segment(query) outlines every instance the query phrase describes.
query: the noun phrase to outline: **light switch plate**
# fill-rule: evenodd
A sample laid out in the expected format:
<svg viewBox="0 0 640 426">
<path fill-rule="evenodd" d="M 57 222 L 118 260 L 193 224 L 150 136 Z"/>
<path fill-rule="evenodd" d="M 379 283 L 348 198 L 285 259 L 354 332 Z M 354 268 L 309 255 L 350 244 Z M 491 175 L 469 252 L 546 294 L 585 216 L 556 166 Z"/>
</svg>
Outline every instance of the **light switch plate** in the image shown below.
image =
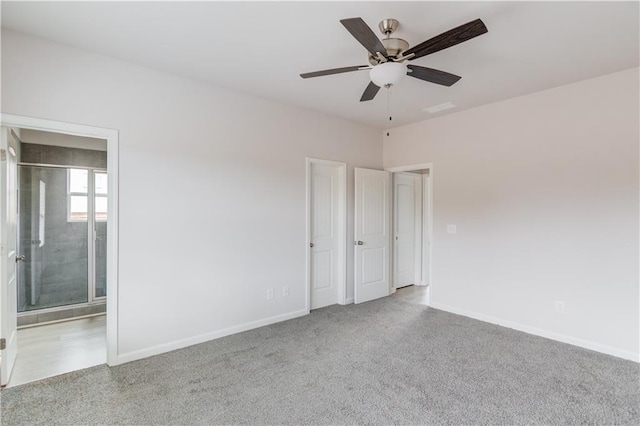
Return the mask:
<svg viewBox="0 0 640 426">
<path fill-rule="evenodd" d="M 447 233 L 451 234 L 455 234 L 457 233 L 457 229 L 456 225 L 452 224 L 448 224 L 450 225 L 447 225 Z"/>
</svg>

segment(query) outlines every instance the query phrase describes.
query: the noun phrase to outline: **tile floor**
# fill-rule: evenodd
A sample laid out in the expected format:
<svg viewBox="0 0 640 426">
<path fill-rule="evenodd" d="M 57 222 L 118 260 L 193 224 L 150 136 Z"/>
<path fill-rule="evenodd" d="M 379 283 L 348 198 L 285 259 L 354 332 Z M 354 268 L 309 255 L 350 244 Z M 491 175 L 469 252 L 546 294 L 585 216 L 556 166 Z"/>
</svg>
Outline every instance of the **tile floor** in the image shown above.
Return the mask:
<svg viewBox="0 0 640 426">
<path fill-rule="evenodd" d="M 428 286 L 419 286 L 411 285 L 396 290 L 396 292 L 391 296 L 404 301 L 425 305 L 428 305 Z"/>
<path fill-rule="evenodd" d="M 11 387 L 45 378 L 102 364 L 106 362 L 106 315 L 99 316 L 28 328 L 18 329 L 18 354 L 14 368 L 7 387 Z"/>
</svg>

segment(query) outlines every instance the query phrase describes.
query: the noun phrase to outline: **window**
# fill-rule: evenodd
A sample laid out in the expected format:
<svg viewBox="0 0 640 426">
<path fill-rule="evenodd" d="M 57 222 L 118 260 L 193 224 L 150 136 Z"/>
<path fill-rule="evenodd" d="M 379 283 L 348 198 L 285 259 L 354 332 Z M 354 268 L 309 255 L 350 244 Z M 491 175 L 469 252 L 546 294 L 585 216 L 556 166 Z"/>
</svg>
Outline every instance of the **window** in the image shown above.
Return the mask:
<svg viewBox="0 0 640 426">
<path fill-rule="evenodd" d="M 67 190 L 68 198 L 67 202 L 68 208 L 68 221 L 87 221 L 88 217 L 89 187 L 89 170 L 85 169 L 68 169 L 68 181 Z M 94 200 L 95 220 L 99 222 L 107 220 L 107 173 L 95 171 L 93 175 L 94 188 L 93 195 L 95 196 Z"/>
<path fill-rule="evenodd" d="M 107 221 L 107 174 L 104 172 L 95 172 L 94 175 L 95 199 L 95 221 Z"/>
<path fill-rule="evenodd" d="M 68 221 L 87 221 L 88 213 L 88 170 L 82 169 L 68 169 L 68 198 L 67 202 L 68 208 Z"/>
</svg>

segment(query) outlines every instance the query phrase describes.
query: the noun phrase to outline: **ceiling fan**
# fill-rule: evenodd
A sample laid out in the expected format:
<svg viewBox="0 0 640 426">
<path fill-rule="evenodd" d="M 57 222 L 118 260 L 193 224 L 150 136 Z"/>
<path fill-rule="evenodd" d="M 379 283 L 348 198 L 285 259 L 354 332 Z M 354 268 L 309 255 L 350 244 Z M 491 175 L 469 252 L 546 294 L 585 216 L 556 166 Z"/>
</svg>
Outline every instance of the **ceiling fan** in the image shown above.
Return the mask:
<svg viewBox="0 0 640 426">
<path fill-rule="evenodd" d="M 369 65 L 364 65 L 345 67 L 299 74 L 303 78 L 309 78 L 362 70 L 370 70 L 371 81 L 364 91 L 360 101 L 368 101 L 373 99 L 381 87 L 388 88 L 396 84 L 406 75 L 429 82 L 446 86 L 451 86 L 462 77 L 446 72 L 416 65 L 406 65 L 403 61 L 411 61 L 450 47 L 489 32 L 481 19 L 477 19 L 447 31 L 410 48 L 408 42 L 402 39 L 389 37 L 398 28 L 399 22 L 395 19 L 385 19 L 379 23 L 379 29 L 387 37 L 380 40 L 361 17 L 339 20 L 344 26 L 369 52 Z"/>
</svg>

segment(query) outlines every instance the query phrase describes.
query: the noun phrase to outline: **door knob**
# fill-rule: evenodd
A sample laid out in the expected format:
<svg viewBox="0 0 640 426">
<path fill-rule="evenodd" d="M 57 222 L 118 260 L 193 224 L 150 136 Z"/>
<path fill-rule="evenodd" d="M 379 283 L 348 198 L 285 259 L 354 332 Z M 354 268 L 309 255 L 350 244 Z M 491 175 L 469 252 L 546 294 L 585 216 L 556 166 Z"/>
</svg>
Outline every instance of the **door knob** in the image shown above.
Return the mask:
<svg viewBox="0 0 640 426">
<path fill-rule="evenodd" d="M 314 246 L 314 244 L 312 243 L 310 243 L 310 247 L 313 248 Z"/>
<path fill-rule="evenodd" d="M 354 241 L 354 245 L 362 245 L 364 244 L 363 241 L 357 240 L 359 241 Z"/>
<path fill-rule="evenodd" d="M 24 261 L 26 260 L 26 256 L 24 255 L 19 255 L 21 256 L 16 256 L 15 261 L 17 262 Z"/>
</svg>

